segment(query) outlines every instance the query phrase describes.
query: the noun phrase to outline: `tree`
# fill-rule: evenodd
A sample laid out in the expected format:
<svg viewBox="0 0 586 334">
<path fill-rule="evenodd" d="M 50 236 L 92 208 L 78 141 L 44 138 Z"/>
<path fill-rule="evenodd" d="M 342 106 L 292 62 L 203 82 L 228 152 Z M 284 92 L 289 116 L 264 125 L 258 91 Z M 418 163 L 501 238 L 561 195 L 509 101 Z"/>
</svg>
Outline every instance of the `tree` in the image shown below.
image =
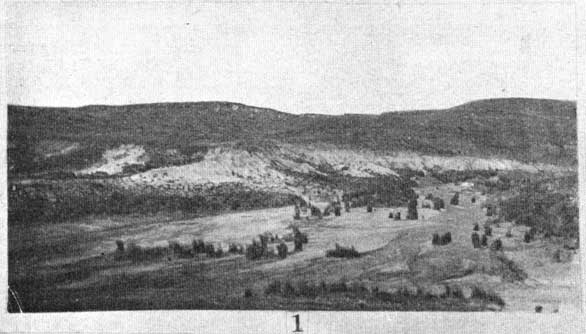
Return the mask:
<svg viewBox="0 0 586 334">
<path fill-rule="evenodd" d="M 414 198 L 409 201 L 408 206 L 407 220 L 417 220 L 418 218 L 417 204 L 417 200 L 418 199 Z"/>
<path fill-rule="evenodd" d="M 474 248 L 480 248 L 480 238 L 478 234 L 479 233 L 474 232 L 473 234 L 472 232 L 472 243 Z"/>
<path fill-rule="evenodd" d="M 450 201 L 450 205 L 459 205 L 459 194 L 460 193 L 456 192 Z"/>
</svg>

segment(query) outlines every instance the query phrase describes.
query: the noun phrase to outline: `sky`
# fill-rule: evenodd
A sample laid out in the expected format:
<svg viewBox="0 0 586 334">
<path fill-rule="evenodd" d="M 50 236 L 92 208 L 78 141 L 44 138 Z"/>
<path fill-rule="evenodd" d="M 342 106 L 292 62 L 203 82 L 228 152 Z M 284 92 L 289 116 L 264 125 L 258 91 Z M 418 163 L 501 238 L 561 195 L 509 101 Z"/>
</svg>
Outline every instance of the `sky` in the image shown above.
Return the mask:
<svg viewBox="0 0 586 334">
<path fill-rule="evenodd" d="M 465 4 L 456 1 L 424 4 L 403 0 L 398 4 L 364 3 L 236 3 L 92 2 L 10 2 L 7 8 L 7 103 L 42 106 L 80 106 L 92 104 L 129 104 L 158 102 L 231 101 L 294 113 L 378 113 L 396 110 L 446 108 L 477 99 L 507 97 L 525 97 L 576 100 L 576 47 L 574 6 L 569 2 L 506 2 L 499 4 Z"/>
</svg>

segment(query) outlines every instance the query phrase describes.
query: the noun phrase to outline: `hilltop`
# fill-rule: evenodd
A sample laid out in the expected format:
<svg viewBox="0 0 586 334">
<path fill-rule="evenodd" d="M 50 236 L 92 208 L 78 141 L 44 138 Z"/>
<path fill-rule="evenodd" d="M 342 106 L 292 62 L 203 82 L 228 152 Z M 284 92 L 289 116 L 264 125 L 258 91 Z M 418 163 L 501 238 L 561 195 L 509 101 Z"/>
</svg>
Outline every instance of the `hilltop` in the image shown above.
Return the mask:
<svg viewBox="0 0 586 334">
<path fill-rule="evenodd" d="M 166 103 L 117 106 L 88 106 L 77 108 L 48 108 L 8 105 L 9 123 L 8 140 L 9 170 L 11 175 L 36 173 L 51 170 L 75 170 L 89 167 L 102 159 L 106 150 L 115 149 L 123 145 L 136 145 L 143 148 L 157 167 L 198 160 L 209 148 L 228 143 L 235 143 L 249 149 L 270 147 L 275 144 L 316 145 L 328 145 L 343 149 L 383 152 L 412 152 L 429 155 L 450 156 L 472 156 L 482 158 L 503 158 L 531 164 L 540 163 L 568 166 L 576 165 L 576 103 L 568 101 L 529 99 L 492 99 L 472 102 L 444 110 L 427 110 L 383 113 L 378 115 L 349 114 L 336 116 L 315 114 L 289 114 L 275 110 L 228 102 Z"/>
</svg>

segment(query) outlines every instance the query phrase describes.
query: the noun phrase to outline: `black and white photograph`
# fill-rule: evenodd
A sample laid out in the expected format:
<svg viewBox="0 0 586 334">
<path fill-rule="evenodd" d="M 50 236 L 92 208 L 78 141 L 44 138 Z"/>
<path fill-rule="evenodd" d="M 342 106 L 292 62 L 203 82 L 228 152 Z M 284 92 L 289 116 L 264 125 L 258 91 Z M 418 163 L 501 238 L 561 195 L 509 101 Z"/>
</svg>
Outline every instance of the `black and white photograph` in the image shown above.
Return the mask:
<svg viewBox="0 0 586 334">
<path fill-rule="evenodd" d="M 220 310 L 229 311 L 475 312 L 583 316 L 578 185 L 578 21 L 574 1 L 446 2 L 400 0 L 333 2 L 210 1 L 178 2 L 9 1 L 5 5 L 5 69 L 6 127 L 5 166 L 7 299 L 2 307 L 9 313 Z M 288 317 L 287 332 L 301 332 L 305 324 L 293 315 Z"/>
</svg>

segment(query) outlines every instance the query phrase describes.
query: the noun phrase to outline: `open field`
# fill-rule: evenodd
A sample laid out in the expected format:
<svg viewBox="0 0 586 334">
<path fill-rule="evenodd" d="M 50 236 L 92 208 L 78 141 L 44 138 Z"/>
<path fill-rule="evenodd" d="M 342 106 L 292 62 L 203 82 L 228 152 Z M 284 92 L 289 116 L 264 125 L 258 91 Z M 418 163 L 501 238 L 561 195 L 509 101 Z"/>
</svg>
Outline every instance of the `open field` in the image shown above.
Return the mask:
<svg viewBox="0 0 586 334">
<path fill-rule="evenodd" d="M 377 207 L 371 214 L 364 207 L 354 208 L 338 217 L 328 216 L 321 219 L 293 220 L 293 207 L 247 211 L 185 220 L 161 214 L 146 218 L 142 216 L 114 216 L 107 218 L 84 218 L 72 222 L 10 227 L 10 286 L 18 295 L 26 311 L 112 310 L 117 309 L 312 309 L 395 310 L 489 310 L 534 311 L 538 305 L 546 312 L 579 312 L 579 257 L 573 250 L 566 261 L 554 261 L 554 253 L 563 247 L 554 240 L 538 240 L 523 243 L 524 226 L 503 223 L 493 227 L 489 243 L 498 238 L 503 241 L 503 252 L 492 251 L 487 248 L 474 249 L 470 237 L 474 224 L 483 225 L 489 218 L 483 205 L 486 199 L 479 191 L 452 184 L 414 188 L 419 195 L 419 220 L 405 220 L 407 207 L 392 208 L 402 213 L 402 220 L 388 219 L 390 208 Z M 290 233 L 293 224 L 309 237 L 301 252 L 293 252 L 293 242 L 287 241 L 289 254 L 284 260 L 277 257 L 250 260 L 241 254 L 227 254 L 217 259 L 203 255 L 180 256 L 168 250 L 168 241 L 174 241 L 190 246 L 193 239 L 202 239 L 226 250 L 230 243 L 247 244 L 259 234 L 266 232 L 283 237 Z M 139 261 L 120 256 L 116 251 L 117 239 L 144 247 L 159 247 L 162 251 Z M 421 208 L 423 197 L 430 192 L 448 203 L 456 191 L 461 192 L 459 205 L 449 205 L 442 211 Z M 357 258 L 334 258 L 324 256 L 336 243 L 344 247 L 354 247 L 362 255 Z M 452 242 L 444 246 L 432 245 L 432 234 L 451 232 Z M 270 284 L 291 285 L 292 289 L 266 293 Z"/>
</svg>

